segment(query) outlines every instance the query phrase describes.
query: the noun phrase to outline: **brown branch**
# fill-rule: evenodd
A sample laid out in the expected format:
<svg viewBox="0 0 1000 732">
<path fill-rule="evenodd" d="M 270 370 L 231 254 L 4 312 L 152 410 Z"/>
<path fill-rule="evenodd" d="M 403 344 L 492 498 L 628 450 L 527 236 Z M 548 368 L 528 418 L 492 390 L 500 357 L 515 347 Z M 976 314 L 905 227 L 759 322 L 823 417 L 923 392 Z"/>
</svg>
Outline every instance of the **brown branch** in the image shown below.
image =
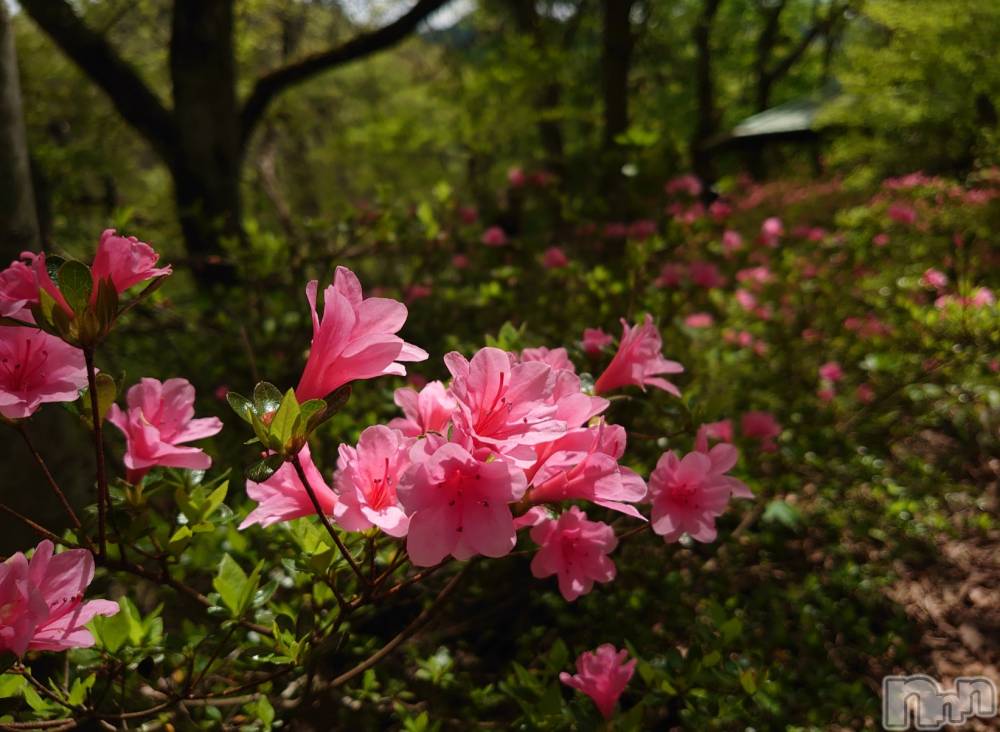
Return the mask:
<svg viewBox="0 0 1000 732">
<path fill-rule="evenodd" d="M 66 0 L 21 0 L 20 5 L 42 30 L 109 98 L 122 117 L 151 144 L 160 156 L 166 160 L 172 157 L 176 134 L 171 113 L 141 78 L 136 70 L 119 56 L 103 35 L 87 26 Z"/>
<path fill-rule="evenodd" d="M 83 349 L 87 373 L 93 431 L 93 438 L 97 470 L 98 504 L 98 559 L 103 560 L 107 555 L 106 521 L 109 500 L 102 429 L 103 415 L 100 414 L 93 349 L 88 347 Z"/>
<path fill-rule="evenodd" d="M 0 510 L 5 512 L 19 520 L 40 535 L 54 543 L 76 549 L 84 548 L 76 544 L 67 541 L 61 538 L 49 530 L 3 503 L 0 503 Z"/>
<path fill-rule="evenodd" d="M 241 112 L 241 144 L 245 148 L 261 118 L 272 101 L 287 89 L 320 73 L 368 56 L 397 44 L 413 32 L 429 15 L 447 4 L 451 0 L 419 0 L 410 10 L 395 21 L 374 31 L 361 34 L 343 44 L 319 53 L 312 54 L 298 61 L 268 73 L 258 79 L 245 103 Z M 34 0 L 43 3 L 47 0 Z"/>
<path fill-rule="evenodd" d="M 333 689 L 349 681 L 377 664 L 396 649 L 402 643 L 414 635 L 430 620 L 441 604 L 457 586 L 475 561 L 471 561 L 450 580 L 435 598 L 414 620 L 376 652 L 349 670 L 338 676 L 331 681 L 327 688 Z"/>
</svg>

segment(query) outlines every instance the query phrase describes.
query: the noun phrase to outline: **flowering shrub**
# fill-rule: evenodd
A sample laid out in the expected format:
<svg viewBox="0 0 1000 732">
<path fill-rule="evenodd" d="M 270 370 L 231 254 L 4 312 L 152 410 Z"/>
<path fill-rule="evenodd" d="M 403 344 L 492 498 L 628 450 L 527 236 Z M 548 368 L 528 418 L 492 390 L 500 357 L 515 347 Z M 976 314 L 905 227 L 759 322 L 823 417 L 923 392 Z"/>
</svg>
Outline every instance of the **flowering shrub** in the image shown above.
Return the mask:
<svg viewBox="0 0 1000 732">
<path fill-rule="evenodd" d="M 879 593 L 887 578 L 880 568 L 938 530 L 992 531 L 993 522 L 965 473 L 998 445 L 996 255 L 986 243 L 997 217 L 992 179 L 956 184 L 926 176 L 887 182 L 872 193 L 835 181 L 809 185 L 732 183 L 708 206 L 698 179 L 676 180 L 635 220 L 589 220 L 582 214 L 549 218 L 536 173 L 518 168 L 506 183 L 525 195 L 526 219 L 503 229 L 449 192 L 414 213 L 368 209 L 349 231 L 376 255 L 313 280 L 332 266 L 325 252 L 303 252 L 304 265 L 262 273 L 260 242 L 246 256 L 247 291 L 180 319 L 191 348 L 172 356 L 163 341 L 179 283 L 145 243 L 106 232 L 91 264 L 29 254 L 0 274 L 0 415 L 30 444 L 39 479 L 38 503 L 55 503 L 66 521 L 49 526 L 1 501 L 0 511 L 43 539 L 0 564 L 0 722 L 56 728 L 72 724 L 266 729 L 311 718 L 351 728 L 460 729 L 469 718 L 544 729 L 718 728 L 748 723 L 863 726 L 879 702 L 850 669 L 888 670 L 906 652 L 909 629 Z M 49 463 L 35 413 L 62 402 L 65 421 L 85 425 L 93 448 L 94 488 L 84 509 L 63 487 L 71 478 Z M 962 447 L 928 458 L 930 435 Z"/>
</svg>

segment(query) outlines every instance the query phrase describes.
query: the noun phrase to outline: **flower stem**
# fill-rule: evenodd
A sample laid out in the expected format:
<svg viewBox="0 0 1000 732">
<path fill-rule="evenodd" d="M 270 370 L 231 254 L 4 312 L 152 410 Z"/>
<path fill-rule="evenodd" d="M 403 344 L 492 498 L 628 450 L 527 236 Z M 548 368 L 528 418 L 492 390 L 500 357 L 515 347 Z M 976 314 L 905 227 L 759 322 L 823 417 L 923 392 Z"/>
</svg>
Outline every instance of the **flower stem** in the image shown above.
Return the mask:
<svg viewBox="0 0 1000 732">
<path fill-rule="evenodd" d="M 313 505 L 323 525 L 334 542 L 342 555 L 363 585 L 369 585 L 363 571 L 342 541 L 323 510 L 297 455 L 291 461 L 291 462 Z"/>
<path fill-rule="evenodd" d="M 98 523 L 99 543 L 98 558 L 101 562 L 106 558 L 107 550 L 106 528 L 108 501 L 108 491 L 102 431 L 102 419 L 100 414 L 96 380 L 96 372 L 94 364 L 94 354 L 92 348 L 83 348 L 87 372 L 94 440 L 94 446 L 97 469 L 98 503 Z"/>
</svg>

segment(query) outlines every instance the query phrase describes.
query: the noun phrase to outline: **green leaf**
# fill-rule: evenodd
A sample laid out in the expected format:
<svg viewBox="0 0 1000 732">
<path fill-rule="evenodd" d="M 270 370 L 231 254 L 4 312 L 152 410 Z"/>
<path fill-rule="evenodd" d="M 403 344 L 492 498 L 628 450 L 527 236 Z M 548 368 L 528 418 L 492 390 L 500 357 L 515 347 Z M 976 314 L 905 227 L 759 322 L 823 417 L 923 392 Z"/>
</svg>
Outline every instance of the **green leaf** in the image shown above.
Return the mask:
<svg viewBox="0 0 1000 732">
<path fill-rule="evenodd" d="M 193 536 L 191 529 L 187 526 L 180 526 L 169 539 L 167 547 L 170 552 L 176 555 L 184 551 L 190 543 Z"/>
<path fill-rule="evenodd" d="M 221 560 L 218 573 L 213 580 L 213 587 L 219 594 L 223 602 L 227 606 L 234 616 L 239 616 L 241 609 L 241 603 L 248 584 L 248 577 L 227 552 Z"/>
<path fill-rule="evenodd" d="M 97 295 L 94 309 L 101 326 L 105 329 L 109 329 L 117 317 L 119 300 L 118 293 L 111 278 L 107 277 L 98 282 Z"/>
<path fill-rule="evenodd" d="M 339 412 L 346 404 L 351 396 L 352 390 L 350 385 L 346 385 L 339 388 L 326 398 L 327 410 L 318 424 Z"/>
<path fill-rule="evenodd" d="M 119 602 L 120 611 L 113 616 L 95 616 L 91 622 L 93 633 L 99 645 L 112 654 L 116 653 L 123 647 L 131 632 L 132 619 L 128 605 L 124 602 Z"/>
<path fill-rule="evenodd" d="M 296 422 L 294 432 L 296 437 L 307 437 L 324 419 L 324 413 L 327 408 L 327 402 L 321 399 L 310 399 L 300 405 L 300 411 L 299 418 Z"/>
<path fill-rule="evenodd" d="M 262 723 L 266 731 L 271 730 L 275 715 L 273 707 L 266 696 L 262 695 L 256 702 L 254 711 L 257 719 Z"/>
<path fill-rule="evenodd" d="M 254 404 L 247 398 L 235 392 L 227 392 L 226 399 L 230 406 L 237 415 L 249 424 L 253 424 Z"/>
<path fill-rule="evenodd" d="M 256 414 L 260 417 L 276 412 L 280 406 L 283 396 L 276 386 L 267 382 L 261 382 L 256 385 L 253 395 L 254 406 Z"/>
<path fill-rule="evenodd" d="M 741 685 L 746 692 L 751 695 L 755 694 L 757 690 L 756 673 L 753 669 L 747 669 L 741 673 L 739 678 Z"/>
<path fill-rule="evenodd" d="M 68 703 L 75 706 L 82 704 L 86 698 L 88 691 L 93 687 L 96 680 L 96 674 L 91 674 L 84 679 L 78 678 L 74 679 L 70 692 L 67 698 Z"/>
<path fill-rule="evenodd" d="M 792 529 L 797 529 L 800 525 L 802 520 L 801 515 L 793 506 L 786 502 L 781 500 L 773 500 L 767 506 L 762 516 L 762 520 L 767 523 L 778 523 Z"/>
<path fill-rule="evenodd" d="M 22 689 L 26 682 L 26 678 L 18 674 L 4 674 L 0 676 L 0 699 L 20 696 Z"/>
<path fill-rule="evenodd" d="M 265 481 L 272 476 L 282 464 L 285 461 L 281 455 L 271 455 L 250 466 L 246 471 L 246 477 L 251 481 L 259 483 Z"/>
<path fill-rule="evenodd" d="M 87 307 L 93 290 L 93 282 L 91 272 L 87 265 L 71 259 L 61 266 L 58 273 L 58 285 L 60 291 L 71 308 L 76 314 L 82 313 Z"/>
<path fill-rule="evenodd" d="M 99 420 L 103 423 L 110 408 L 117 396 L 117 386 L 114 378 L 106 373 L 102 372 L 95 375 L 98 403 Z M 81 393 L 81 400 L 80 411 L 81 415 L 88 423 L 93 424 L 91 413 L 91 401 L 89 389 L 84 389 Z"/>
<path fill-rule="evenodd" d="M 270 426 L 270 434 L 274 442 L 280 446 L 282 450 L 287 449 L 294 433 L 294 428 L 300 413 L 300 407 L 295 395 L 294 390 L 290 388 L 285 394 L 277 411 L 274 416 Z"/>
</svg>

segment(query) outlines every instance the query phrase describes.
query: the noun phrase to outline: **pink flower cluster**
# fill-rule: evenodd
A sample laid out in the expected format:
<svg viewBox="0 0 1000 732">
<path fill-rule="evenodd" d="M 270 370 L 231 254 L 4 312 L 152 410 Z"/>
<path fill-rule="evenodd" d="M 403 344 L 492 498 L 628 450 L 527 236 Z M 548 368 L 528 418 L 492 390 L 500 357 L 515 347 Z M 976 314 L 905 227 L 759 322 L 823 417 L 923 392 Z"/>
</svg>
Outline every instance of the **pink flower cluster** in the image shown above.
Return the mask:
<svg viewBox="0 0 1000 732">
<path fill-rule="evenodd" d="M 55 555 L 53 543 L 45 539 L 37 546 L 30 560 L 20 551 L 0 565 L 0 652 L 10 652 L 21 658 L 28 650 L 55 651 L 93 646 L 95 640 L 85 625 L 94 617 L 115 615 L 119 610 L 118 603 L 107 600 L 82 601 L 84 592 L 94 578 L 94 559 L 90 552 L 82 549 L 71 550 Z"/>
</svg>

